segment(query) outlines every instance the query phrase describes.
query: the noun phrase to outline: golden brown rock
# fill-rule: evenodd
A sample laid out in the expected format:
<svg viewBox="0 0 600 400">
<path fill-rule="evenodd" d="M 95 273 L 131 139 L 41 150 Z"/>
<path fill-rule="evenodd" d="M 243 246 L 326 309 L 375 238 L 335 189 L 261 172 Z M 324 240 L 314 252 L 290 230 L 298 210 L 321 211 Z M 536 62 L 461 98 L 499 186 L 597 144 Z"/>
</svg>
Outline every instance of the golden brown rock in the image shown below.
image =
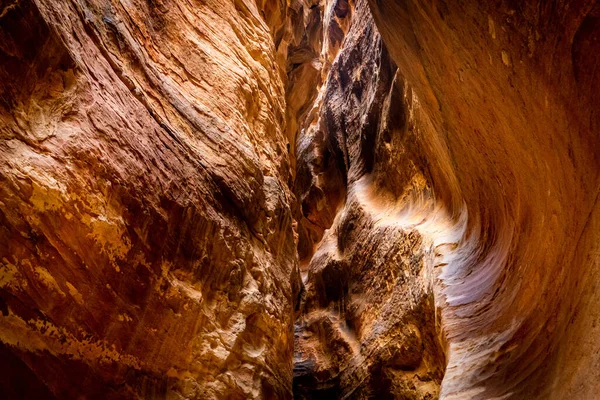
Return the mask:
<svg viewBox="0 0 600 400">
<path fill-rule="evenodd" d="M 253 1 L 72 1 L 26 0 L 0 3 L 0 310 L 0 338 L 4 362 L 26 372 L 1 375 L 2 391 L 9 397 L 19 398 L 21 389 L 35 392 L 28 397 L 87 398 L 291 398 L 293 286 L 296 273 L 296 246 L 292 228 L 291 193 L 287 186 L 289 170 L 285 133 L 284 65 L 280 60 L 288 44 L 274 45 L 285 24 L 286 4 L 272 4 L 265 14 Z"/>
<path fill-rule="evenodd" d="M 599 76 L 600 5 L 596 0 L 502 2 L 394 0 L 0 0 L 0 398 L 110 399 L 383 398 L 414 399 L 595 399 L 600 391 L 598 301 L 600 215 Z"/>
<path fill-rule="evenodd" d="M 599 9 L 597 1 L 506 1 L 502 2 L 374 0 L 370 1 L 379 30 L 407 83 L 414 88 L 421 120 L 431 122 L 418 138 L 435 191 L 436 211 L 423 217 L 442 221 L 447 213 L 451 224 L 437 226 L 427 235 L 442 244 L 436 264 L 441 266 L 435 292 L 445 341 L 448 363 L 440 397 L 448 399 L 478 399 L 501 398 L 535 399 L 596 398 L 598 393 L 597 338 L 598 217 L 599 169 L 599 70 Z"/>
<path fill-rule="evenodd" d="M 357 1 L 351 23 L 318 98 L 316 122 L 299 134 L 298 141 L 296 192 L 302 205 L 307 231 L 316 225 L 323 229 L 322 239 L 315 234 L 316 247 L 310 262 L 303 266 L 304 288 L 299 318 L 296 322 L 294 392 L 297 398 L 401 398 L 422 399 L 437 398 L 444 368 L 444 356 L 437 338 L 433 296 L 430 243 L 424 242 L 420 232 L 397 215 L 408 198 L 424 196 L 428 189 L 414 143 L 418 123 L 411 114 L 410 93 L 399 77 L 374 26 L 366 1 Z"/>
</svg>

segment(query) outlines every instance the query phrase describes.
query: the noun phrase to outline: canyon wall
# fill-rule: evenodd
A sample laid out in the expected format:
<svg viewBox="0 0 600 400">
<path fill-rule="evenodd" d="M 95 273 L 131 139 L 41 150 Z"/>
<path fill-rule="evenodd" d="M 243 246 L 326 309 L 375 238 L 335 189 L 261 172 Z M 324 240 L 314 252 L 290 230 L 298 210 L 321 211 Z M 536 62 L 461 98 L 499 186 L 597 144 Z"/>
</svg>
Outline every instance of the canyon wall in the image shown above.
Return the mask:
<svg viewBox="0 0 600 400">
<path fill-rule="evenodd" d="M 437 339 L 432 291 L 431 252 L 419 231 L 382 217 L 379 203 L 401 203 L 408 198 L 431 198 L 414 138 L 420 124 L 412 114 L 411 91 L 400 78 L 375 28 L 366 1 L 291 2 L 255 4 L 251 2 L 58 2 L 30 0 L 3 5 L 1 34 L 2 118 L 1 258 L 2 262 L 0 336 L 3 359 L 2 393 L 11 398 L 292 398 L 292 363 L 295 396 L 437 397 L 444 367 L 444 355 Z"/>
<path fill-rule="evenodd" d="M 598 300 L 599 174 L 599 64 L 600 7 L 596 1 L 527 1 L 471 2 L 370 0 L 376 24 L 398 68 L 415 91 L 421 112 L 432 125 L 420 138 L 437 203 L 453 222 L 447 232 L 460 233 L 460 239 L 446 253 L 435 291 L 448 362 L 440 396 L 449 399 L 523 398 L 528 399 L 596 398 L 599 391 L 598 374 Z"/>
<path fill-rule="evenodd" d="M 244 399 L 248 398 L 593 399 L 600 390 L 598 286 L 600 219 L 599 73 L 600 7 L 595 0 L 499 2 L 391 0 L 66 0 L 0 1 L 0 394 L 5 398 L 95 398 Z"/>
<path fill-rule="evenodd" d="M 286 3 L 242 1 L 72 1 L 26 0 L 0 3 L 0 299 L 1 385 L 3 398 L 291 398 L 294 290 L 298 290 L 296 248 L 291 207 L 290 168 L 285 129 L 285 62 L 289 27 Z"/>
<path fill-rule="evenodd" d="M 328 2 L 324 14 L 331 20 L 324 20 L 324 68 L 325 79 L 298 134 L 295 191 L 302 210 L 299 238 L 299 249 L 303 287 L 299 315 L 295 328 L 294 393 L 297 398 L 399 398 L 422 399 L 437 398 L 445 364 L 444 355 L 436 333 L 433 291 L 433 254 L 429 241 L 411 224 L 401 216 L 403 205 L 416 201 L 431 202 L 431 192 L 416 139 L 422 124 L 413 110 L 412 93 L 399 74 L 374 26 L 366 0 L 354 3 Z M 332 48 L 336 41 L 343 44 Z"/>
</svg>

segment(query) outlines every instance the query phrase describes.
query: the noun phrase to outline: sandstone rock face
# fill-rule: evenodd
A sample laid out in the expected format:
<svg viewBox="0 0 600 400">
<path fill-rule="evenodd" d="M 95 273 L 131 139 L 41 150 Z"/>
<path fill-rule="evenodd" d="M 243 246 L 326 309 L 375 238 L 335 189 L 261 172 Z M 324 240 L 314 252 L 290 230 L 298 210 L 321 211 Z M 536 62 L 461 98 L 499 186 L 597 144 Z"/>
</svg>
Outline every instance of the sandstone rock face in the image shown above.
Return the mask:
<svg viewBox="0 0 600 400">
<path fill-rule="evenodd" d="M 600 311 L 600 240 L 600 147 L 597 134 L 600 128 L 600 7 L 596 0 L 502 2 L 394 0 L 0 0 L 0 397 L 12 399 L 165 399 L 397 398 L 402 399 L 595 399 L 600 391 Z"/>
<path fill-rule="evenodd" d="M 0 3 L 0 334 L 3 374 L 0 380 L 4 398 L 205 398 L 291 398 L 293 335 L 293 287 L 297 281 L 296 243 L 292 223 L 289 159 L 285 134 L 285 56 L 289 26 L 286 4 L 273 2 L 263 5 L 250 1 L 75 1 L 27 0 Z"/>
<path fill-rule="evenodd" d="M 377 26 L 396 64 L 418 98 L 419 112 L 431 125 L 417 138 L 427 162 L 436 201 L 435 212 L 427 215 L 427 220 L 447 215 L 451 223 L 428 234 L 434 240 L 442 235 L 455 238 L 439 251 L 441 264 L 435 291 L 448 362 L 440 397 L 448 399 L 526 398 L 531 399 L 596 398 L 599 392 L 598 351 L 598 245 L 600 214 L 597 202 L 600 182 L 598 128 L 599 82 L 599 9 L 597 1 L 470 2 L 375 0 L 370 1 Z"/>
<path fill-rule="evenodd" d="M 398 74 L 374 26 L 366 1 L 358 1 L 345 16 L 349 27 L 334 59 L 314 105 L 315 115 L 298 135 L 296 191 L 303 212 L 306 237 L 300 236 L 300 250 L 304 241 L 314 253 L 308 262 L 301 261 L 304 286 L 299 317 L 295 327 L 294 392 L 297 398 L 437 398 L 444 369 L 444 356 L 436 334 L 432 278 L 433 253 L 431 245 L 413 225 L 402 218 L 403 206 L 412 200 L 430 198 L 430 191 L 415 142 L 420 122 L 413 116 L 410 90 Z M 335 16 L 339 2 L 332 2 L 323 14 Z"/>
<path fill-rule="evenodd" d="M 430 190 L 414 140 L 419 124 L 412 114 L 411 91 L 401 80 L 375 28 L 367 3 L 340 0 L 321 3 L 308 1 L 286 4 L 216 3 L 191 5 L 183 2 L 121 3 L 26 1 L 5 6 L 2 16 L 2 164 L 2 277 L 0 335 L 4 359 L 2 389 L 9 397 L 170 398 L 289 398 L 292 394 L 292 360 L 295 364 L 295 393 L 298 398 L 323 396 L 436 398 L 444 367 L 444 357 L 436 336 L 432 291 L 432 248 L 419 231 L 397 219 L 403 203 Z M 304 285 L 299 301 L 298 258 L 302 265 Z M 294 317 L 296 358 L 292 357 Z M 38 28 L 22 36 L 30 24 Z"/>
</svg>

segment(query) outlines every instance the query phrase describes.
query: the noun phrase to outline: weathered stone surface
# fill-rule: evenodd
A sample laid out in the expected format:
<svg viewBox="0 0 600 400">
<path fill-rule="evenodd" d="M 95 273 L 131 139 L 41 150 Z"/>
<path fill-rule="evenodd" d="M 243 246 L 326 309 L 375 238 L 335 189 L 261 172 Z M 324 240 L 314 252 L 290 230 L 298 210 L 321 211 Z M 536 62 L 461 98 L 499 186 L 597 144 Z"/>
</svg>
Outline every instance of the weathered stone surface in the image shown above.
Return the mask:
<svg viewBox="0 0 600 400">
<path fill-rule="evenodd" d="M 0 0 L 0 398 L 116 399 L 129 398 L 210 399 L 282 398 L 517 399 L 594 399 L 600 391 L 599 330 L 600 147 L 598 143 L 600 94 L 600 7 L 595 0 L 500 2 L 395 0 Z"/>
<path fill-rule="evenodd" d="M 358 1 L 353 9 L 351 22 L 316 101 L 316 120 L 299 133 L 298 142 L 296 191 L 305 217 L 303 221 L 308 232 L 316 225 L 322 230 L 307 240 L 315 243 L 315 251 L 308 263 L 302 264 L 304 287 L 300 316 L 296 322 L 294 392 L 297 398 L 437 398 L 444 369 L 444 356 L 436 334 L 433 288 L 431 243 L 424 242 L 421 233 L 402 218 L 403 208 L 413 200 L 428 196 L 429 186 L 422 172 L 424 166 L 414 145 L 419 123 L 412 114 L 410 91 L 398 74 L 374 26 L 366 1 Z"/>
<path fill-rule="evenodd" d="M 448 234 L 450 245 L 439 247 L 440 278 L 435 291 L 449 361 L 440 396 L 447 399 L 478 399 L 501 398 L 535 399 L 596 398 L 599 390 L 598 354 L 598 262 L 600 162 L 598 141 L 600 92 L 599 47 L 599 7 L 597 1 L 504 1 L 499 2 L 371 0 L 377 26 L 397 65 L 418 98 L 418 111 L 431 125 L 417 138 L 427 162 L 437 207 L 425 219 L 449 217 L 451 223 L 426 234 L 434 240 Z"/>
<path fill-rule="evenodd" d="M 296 245 L 292 227 L 291 194 L 288 185 L 290 167 L 285 132 L 285 69 L 287 4 L 272 2 L 260 9 L 253 1 L 72 1 L 24 0 L 0 4 L 0 335 L 3 368 L 26 371 L 16 380 L 17 371 L 0 377 L 3 394 L 29 390 L 31 398 L 52 396 L 63 398 L 291 398 L 293 290 L 296 275 Z"/>
</svg>

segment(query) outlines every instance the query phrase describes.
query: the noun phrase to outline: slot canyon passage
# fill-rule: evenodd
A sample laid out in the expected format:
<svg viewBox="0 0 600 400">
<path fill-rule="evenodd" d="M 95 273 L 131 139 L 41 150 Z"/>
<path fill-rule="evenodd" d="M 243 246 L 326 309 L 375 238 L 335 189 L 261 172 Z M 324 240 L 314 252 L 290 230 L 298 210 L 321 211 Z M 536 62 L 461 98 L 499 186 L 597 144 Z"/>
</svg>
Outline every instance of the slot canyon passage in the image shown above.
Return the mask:
<svg viewBox="0 0 600 400">
<path fill-rule="evenodd" d="M 43 0 L 0 0 L 0 398 L 11 399 L 600 399 L 600 393 L 600 37 L 600 2 L 594 0 Z"/>
</svg>

